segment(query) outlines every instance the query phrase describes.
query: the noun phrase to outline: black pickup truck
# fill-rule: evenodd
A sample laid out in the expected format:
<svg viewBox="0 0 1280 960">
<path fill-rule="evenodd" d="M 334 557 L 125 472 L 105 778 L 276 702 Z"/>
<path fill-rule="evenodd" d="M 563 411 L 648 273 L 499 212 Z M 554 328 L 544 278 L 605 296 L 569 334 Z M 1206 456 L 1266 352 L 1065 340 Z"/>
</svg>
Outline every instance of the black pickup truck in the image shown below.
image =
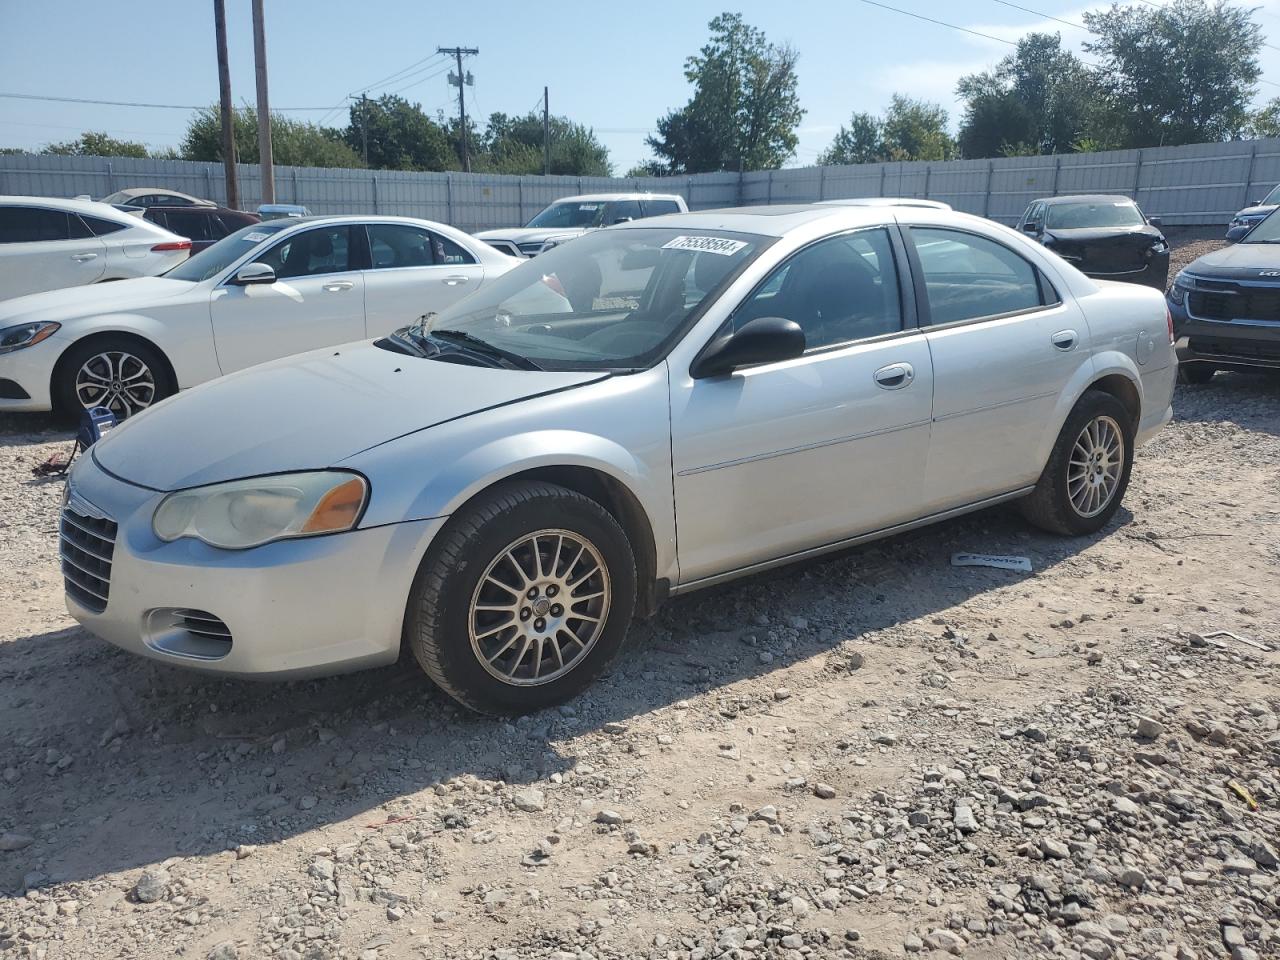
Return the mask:
<svg viewBox="0 0 1280 960">
<path fill-rule="evenodd" d="M 1218 369 L 1280 369 L 1280 217 L 1272 212 L 1237 243 L 1202 256 L 1178 273 L 1168 292 L 1167 299 L 1177 341 L 1180 379 L 1192 383 L 1207 383 Z"/>
</svg>

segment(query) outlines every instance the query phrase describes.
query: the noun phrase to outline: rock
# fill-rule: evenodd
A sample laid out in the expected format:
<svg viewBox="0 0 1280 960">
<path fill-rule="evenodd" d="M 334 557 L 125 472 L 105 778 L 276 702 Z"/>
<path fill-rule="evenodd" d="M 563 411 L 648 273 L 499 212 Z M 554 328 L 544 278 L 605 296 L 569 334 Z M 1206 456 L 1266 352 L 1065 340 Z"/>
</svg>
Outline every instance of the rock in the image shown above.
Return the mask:
<svg viewBox="0 0 1280 960">
<path fill-rule="evenodd" d="M 918 953 L 924 950 L 924 943 L 919 937 L 914 934 L 909 934 L 904 938 L 903 945 L 903 949 L 908 953 Z"/>
<path fill-rule="evenodd" d="M 334 876 L 335 865 L 333 860 L 323 857 L 319 857 L 313 862 L 309 868 L 309 872 L 313 877 L 323 880 L 332 880 Z"/>
<path fill-rule="evenodd" d="M 1231 949 L 1230 960 L 1260 960 L 1260 955 L 1254 950 L 1242 944 Z"/>
<path fill-rule="evenodd" d="M 207 955 L 207 960 L 238 960 L 239 955 L 236 946 L 230 942 L 224 942 L 218 944 L 211 949 Z"/>
<path fill-rule="evenodd" d="M 1115 874 L 1115 880 L 1119 885 L 1135 889 L 1140 889 L 1147 883 L 1147 878 L 1144 872 L 1135 868 L 1126 868 Z"/>
<path fill-rule="evenodd" d="M 603 732 L 612 735 L 620 735 L 626 733 L 628 728 L 625 723 L 617 722 L 607 722 L 602 727 Z"/>
<path fill-rule="evenodd" d="M 386 914 L 387 920 L 393 922 L 398 921 L 403 919 L 405 915 L 404 909 L 398 906 L 387 906 Z"/>
<path fill-rule="evenodd" d="M 1165 731 L 1165 726 L 1158 721 L 1147 717 L 1140 717 L 1137 724 L 1136 736 L 1141 739 L 1152 740 L 1156 739 L 1163 735 Z"/>
<path fill-rule="evenodd" d="M 979 829 L 979 824 L 970 806 L 963 803 L 957 803 L 953 810 L 953 824 L 960 833 L 973 833 Z"/>
<path fill-rule="evenodd" d="M 515 807 L 519 810 L 526 812 L 541 812 L 545 807 L 545 795 L 537 789 L 530 789 L 515 794 L 512 799 Z"/>
<path fill-rule="evenodd" d="M 780 687 L 773 690 L 773 698 L 777 701 L 785 701 L 791 697 L 791 692 L 788 688 Z"/>
<path fill-rule="evenodd" d="M 745 927 L 737 926 L 732 926 L 724 929 L 720 934 L 716 944 L 717 949 L 723 952 L 727 952 L 731 950 L 741 950 L 748 938 L 748 932 Z"/>
<path fill-rule="evenodd" d="M 163 899 L 167 896 L 170 878 L 168 873 L 163 870 L 146 870 L 137 881 L 133 892 L 136 899 L 142 903 L 153 903 Z"/>
<path fill-rule="evenodd" d="M 771 805 L 767 805 L 759 808 L 749 816 L 749 820 L 760 821 L 770 824 L 776 824 L 779 818 L 777 808 Z"/>
<path fill-rule="evenodd" d="M 1131 816 L 1135 816 L 1139 814 L 1141 809 L 1135 802 L 1126 797 L 1117 797 L 1112 804 L 1113 809 L 1118 813 Z"/>
<path fill-rule="evenodd" d="M 834 799 L 836 795 L 836 791 L 834 787 L 826 783 L 820 782 L 814 785 L 813 791 L 814 795 L 820 799 Z"/>
<path fill-rule="evenodd" d="M 1046 858 L 1053 859 L 1065 860 L 1070 858 L 1070 852 L 1066 844 L 1053 838 L 1044 837 L 1039 841 L 1039 848 L 1041 852 Z"/>
<path fill-rule="evenodd" d="M 625 822 L 623 815 L 613 810 L 605 809 L 598 812 L 595 818 L 595 822 L 607 825 L 621 825 Z"/>
<path fill-rule="evenodd" d="M 0 835 L 0 851 L 5 852 L 12 852 L 24 849 L 32 844 L 35 840 L 30 836 L 14 832 L 7 832 Z"/>
<path fill-rule="evenodd" d="M 801 949 L 804 945 L 804 939 L 802 935 L 797 933 L 792 933 L 781 938 L 780 944 L 784 949 L 797 950 Z"/>
<path fill-rule="evenodd" d="M 1275 869 L 1280 863 L 1275 848 L 1263 840 L 1257 840 L 1250 848 L 1249 853 L 1252 858 L 1259 866 L 1270 869 Z"/>
<path fill-rule="evenodd" d="M 888 746 L 894 746 L 899 742 L 899 738 L 896 733 L 888 732 L 883 732 L 872 736 L 872 743 Z"/>
<path fill-rule="evenodd" d="M 939 928 L 930 931 L 924 939 L 924 943 L 930 950 L 941 950 L 954 955 L 959 955 L 967 945 L 966 941 L 957 933 L 943 928 Z"/>
<path fill-rule="evenodd" d="M 313 809 L 318 804 L 318 798 L 312 795 L 305 795 L 300 797 L 297 803 L 298 808 L 304 811 Z"/>
</svg>

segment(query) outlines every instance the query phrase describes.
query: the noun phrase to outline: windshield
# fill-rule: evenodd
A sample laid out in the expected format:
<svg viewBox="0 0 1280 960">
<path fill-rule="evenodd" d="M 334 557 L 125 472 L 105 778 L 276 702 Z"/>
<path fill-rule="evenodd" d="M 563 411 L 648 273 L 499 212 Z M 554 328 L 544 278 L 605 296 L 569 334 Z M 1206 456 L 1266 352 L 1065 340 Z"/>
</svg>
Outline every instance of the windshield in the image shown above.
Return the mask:
<svg viewBox="0 0 1280 960">
<path fill-rule="evenodd" d="M 606 204 L 601 201 L 572 201 L 552 204 L 534 217 L 526 226 L 530 228 L 548 228 L 552 229 L 571 228 L 585 228 L 599 226 L 602 221 Z"/>
<path fill-rule="evenodd" d="M 688 321 L 769 244 L 772 238 L 719 230 L 656 228 L 640 228 L 594 232 L 525 262 L 410 332 L 426 332 L 457 341 L 461 333 L 545 369 L 578 370 L 611 370 L 644 368 L 657 361 L 684 331 Z"/>
<path fill-rule="evenodd" d="M 196 282 L 207 280 L 223 271 L 258 244 L 292 224 L 286 222 L 278 223 L 253 224 L 230 234 L 177 266 L 164 275 L 168 278 Z"/>
<path fill-rule="evenodd" d="M 1280 222 L 1273 211 L 1250 230 L 1240 242 L 1245 243 L 1275 243 L 1280 242 Z"/>
<path fill-rule="evenodd" d="M 1268 205 L 1280 205 L 1280 184 L 1271 190 L 1257 205 L 1261 206 Z"/>
<path fill-rule="evenodd" d="M 1048 206 L 1047 227 L 1059 229 L 1142 226 L 1146 222 L 1138 209 L 1130 200 L 1087 202 L 1056 204 Z"/>
</svg>

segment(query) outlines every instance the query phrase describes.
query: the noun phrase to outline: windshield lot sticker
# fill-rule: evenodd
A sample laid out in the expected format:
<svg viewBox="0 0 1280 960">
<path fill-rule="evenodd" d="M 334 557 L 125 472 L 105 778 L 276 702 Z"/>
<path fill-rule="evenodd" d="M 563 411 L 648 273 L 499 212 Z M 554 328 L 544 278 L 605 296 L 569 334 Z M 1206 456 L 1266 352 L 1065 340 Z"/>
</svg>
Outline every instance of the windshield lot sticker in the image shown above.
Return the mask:
<svg viewBox="0 0 1280 960">
<path fill-rule="evenodd" d="M 581 211 L 595 211 L 599 209 L 601 205 L 597 204 L 588 203 L 586 204 L 580 204 L 578 209 Z"/>
<path fill-rule="evenodd" d="M 663 245 L 662 249 L 668 249 L 687 250 L 710 253 L 726 256 L 732 256 L 748 245 L 746 242 L 714 237 L 698 236 L 685 236 L 681 235 L 671 240 Z"/>
<path fill-rule="evenodd" d="M 244 236 L 243 240 L 247 242 L 258 242 L 266 239 L 269 237 L 269 233 L 253 232 Z"/>
</svg>

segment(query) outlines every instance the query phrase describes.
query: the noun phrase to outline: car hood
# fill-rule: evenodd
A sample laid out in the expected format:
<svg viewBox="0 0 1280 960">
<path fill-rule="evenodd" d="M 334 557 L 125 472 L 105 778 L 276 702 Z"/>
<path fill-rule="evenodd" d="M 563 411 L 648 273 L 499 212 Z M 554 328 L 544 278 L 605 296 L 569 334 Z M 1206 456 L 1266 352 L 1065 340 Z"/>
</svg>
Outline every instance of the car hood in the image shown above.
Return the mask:
<svg viewBox="0 0 1280 960">
<path fill-rule="evenodd" d="M 35 320 L 62 321 L 89 314 L 114 313 L 145 309 L 159 302 L 188 292 L 196 285 L 191 282 L 158 277 L 145 277 L 79 286 L 38 293 L 0 301 L 0 327 Z"/>
<path fill-rule="evenodd" d="M 1045 233 L 1046 237 L 1058 241 L 1070 243 L 1087 243 L 1093 245 L 1122 244 L 1139 244 L 1147 246 L 1164 237 L 1159 229 L 1149 225 L 1137 227 L 1101 227 L 1064 229 L 1060 228 L 1048 228 Z"/>
<path fill-rule="evenodd" d="M 1185 270 L 1190 274 L 1211 279 L 1254 280 L 1280 282 L 1280 278 L 1274 275 L 1280 269 L 1280 244 L 1268 244 L 1243 242 L 1221 248 L 1203 256 L 1192 262 Z"/>
<path fill-rule="evenodd" d="M 521 243 L 545 242 L 549 238 L 570 238 L 580 236 L 587 232 L 589 228 L 534 229 L 530 228 L 517 228 L 513 229 L 491 230 L 475 234 L 476 238 L 484 241 L 493 240 L 504 240 Z"/>
<path fill-rule="evenodd" d="M 605 378 L 598 372 L 547 372 L 485 368 L 410 356 L 377 347 L 371 342 L 360 342 L 285 358 L 229 375 L 173 397 L 115 428 L 92 448 L 94 459 L 105 469 L 130 483 L 165 491 L 264 474 L 330 467 L 357 453 L 407 434 L 495 407 Z"/>
<path fill-rule="evenodd" d="M 1276 205 L 1258 205 L 1244 208 L 1237 212 L 1234 218 L 1255 217 L 1264 217 L 1276 209 Z"/>
</svg>

